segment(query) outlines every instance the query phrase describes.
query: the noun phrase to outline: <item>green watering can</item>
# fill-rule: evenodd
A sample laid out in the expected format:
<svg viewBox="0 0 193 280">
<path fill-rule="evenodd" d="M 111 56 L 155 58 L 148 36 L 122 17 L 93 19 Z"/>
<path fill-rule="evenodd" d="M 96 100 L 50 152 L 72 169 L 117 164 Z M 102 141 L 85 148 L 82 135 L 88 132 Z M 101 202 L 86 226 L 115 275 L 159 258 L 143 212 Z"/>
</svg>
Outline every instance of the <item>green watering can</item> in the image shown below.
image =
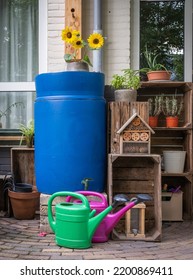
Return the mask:
<svg viewBox="0 0 193 280">
<path fill-rule="evenodd" d="M 89 202 L 85 196 L 81 194 L 73 192 L 65 192 L 56 192 L 49 198 L 48 203 L 48 220 L 51 228 L 55 234 L 55 240 L 57 245 L 69 248 L 75 248 L 82 249 L 91 247 L 91 243 L 93 235 L 100 223 L 105 217 L 115 207 L 128 201 L 128 198 L 124 195 L 118 195 L 114 197 L 114 201 L 112 205 L 107 207 L 104 211 L 95 216 L 96 210 L 91 210 Z M 70 196 L 79 200 L 82 203 L 63 202 L 56 204 L 55 209 L 55 220 L 52 213 L 52 203 L 55 198 L 60 196 Z"/>
</svg>

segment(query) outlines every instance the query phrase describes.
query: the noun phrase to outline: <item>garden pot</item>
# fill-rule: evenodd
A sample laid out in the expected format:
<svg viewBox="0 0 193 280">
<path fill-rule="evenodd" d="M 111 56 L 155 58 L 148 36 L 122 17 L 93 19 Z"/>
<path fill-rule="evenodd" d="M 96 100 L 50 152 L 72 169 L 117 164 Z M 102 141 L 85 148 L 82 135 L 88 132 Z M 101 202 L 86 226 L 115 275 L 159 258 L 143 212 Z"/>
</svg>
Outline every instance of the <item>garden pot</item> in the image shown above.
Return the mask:
<svg viewBox="0 0 193 280">
<path fill-rule="evenodd" d="M 13 212 L 13 214 L 16 219 L 23 220 L 29 220 L 34 218 L 35 217 L 35 213 L 37 209 L 37 202 L 39 201 L 40 193 L 35 191 L 29 192 L 28 193 L 24 192 L 16 192 L 9 190 L 8 191 L 8 196 L 9 196 Z"/>
<path fill-rule="evenodd" d="M 170 128 L 173 127 L 178 127 L 179 120 L 177 116 L 174 117 L 170 116 L 168 117 L 166 117 L 166 127 Z"/>
<path fill-rule="evenodd" d="M 149 116 L 149 125 L 152 127 L 157 127 L 158 125 L 158 116 Z"/>
<path fill-rule="evenodd" d="M 115 90 L 114 94 L 115 96 L 115 101 L 120 102 L 136 102 L 137 98 L 137 92 L 136 90 L 128 89 L 118 89 L 120 90 Z"/>
<path fill-rule="evenodd" d="M 21 183 L 17 183 L 15 184 L 14 185 L 14 191 L 17 192 L 32 192 L 32 190 L 33 186 L 31 184 Z"/>
<path fill-rule="evenodd" d="M 169 71 L 159 70 L 161 71 L 151 71 L 147 72 L 147 76 L 149 81 L 153 81 L 160 80 L 164 81 L 166 80 L 170 80 L 171 74 L 171 72 Z"/>
<path fill-rule="evenodd" d="M 169 173 L 183 173 L 184 171 L 184 167 L 185 161 L 186 151 L 163 151 L 163 155 L 164 167 L 165 171 Z"/>
<path fill-rule="evenodd" d="M 67 71 L 89 71 L 89 67 L 87 63 L 82 61 L 73 61 L 71 62 L 67 62 L 67 68 L 66 66 Z"/>
</svg>

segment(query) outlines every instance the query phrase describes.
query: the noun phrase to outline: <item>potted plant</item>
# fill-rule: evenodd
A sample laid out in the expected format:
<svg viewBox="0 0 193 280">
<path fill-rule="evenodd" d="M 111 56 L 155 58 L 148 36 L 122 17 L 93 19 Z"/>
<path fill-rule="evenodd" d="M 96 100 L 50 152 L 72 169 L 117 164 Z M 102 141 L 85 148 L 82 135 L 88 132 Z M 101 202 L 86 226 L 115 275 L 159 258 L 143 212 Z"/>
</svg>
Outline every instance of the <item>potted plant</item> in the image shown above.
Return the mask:
<svg viewBox="0 0 193 280">
<path fill-rule="evenodd" d="M 122 101 L 133 102 L 137 100 L 137 89 L 140 88 L 141 84 L 140 82 L 140 78 L 139 74 L 140 70 L 124 69 L 122 75 L 115 74 L 112 78 L 111 84 L 115 90 L 114 95 L 115 93 L 115 101 Z"/>
<path fill-rule="evenodd" d="M 33 190 L 33 186 L 31 184 L 23 183 L 15 183 L 14 180 L 13 175 L 12 177 L 6 178 L 5 181 L 4 188 L 4 192 L 8 190 L 8 197 L 9 197 L 13 213 L 13 216 L 17 219 L 22 220 L 20 219 L 25 219 L 29 220 L 34 218 L 36 213 L 37 208 L 37 204 L 39 201 L 40 193 L 35 190 Z"/>
<path fill-rule="evenodd" d="M 162 111 L 163 101 L 163 96 L 157 96 L 153 98 L 149 98 L 148 100 L 149 106 L 149 125 L 152 127 L 157 127 L 158 125 L 158 117 Z"/>
<path fill-rule="evenodd" d="M 67 70 L 70 71 L 87 71 L 89 70 L 89 66 L 93 66 L 87 53 L 87 50 L 97 50 L 103 47 L 104 43 L 104 37 L 100 34 L 95 32 L 91 34 L 90 35 L 87 40 L 87 41 L 83 40 L 81 36 L 80 31 L 72 29 L 72 27 L 67 26 L 64 30 L 63 28 L 61 35 L 62 39 L 66 44 L 66 49 L 69 53 L 64 54 L 64 59 L 67 63 Z M 81 48 L 83 50 L 82 53 L 82 57 L 80 53 Z"/>
<path fill-rule="evenodd" d="M 183 107 L 183 101 L 182 99 L 179 103 L 175 96 L 174 96 L 170 98 L 169 97 L 165 97 L 164 100 L 163 104 L 164 104 L 163 108 L 163 112 L 166 117 L 166 127 L 178 127 L 179 119 L 179 115 L 181 114 Z"/>
<path fill-rule="evenodd" d="M 26 126 L 22 124 L 20 124 L 20 128 L 19 129 L 22 134 L 21 141 L 20 140 L 20 144 L 21 146 L 23 140 L 24 138 L 26 142 L 26 146 L 29 148 L 31 148 L 33 146 L 34 134 L 34 122 L 32 119 L 27 126 Z"/>
<path fill-rule="evenodd" d="M 143 72 L 146 72 L 148 79 L 149 80 L 170 80 L 171 74 L 171 72 L 167 70 L 165 66 L 162 64 L 158 63 L 157 59 L 159 56 L 159 54 L 155 54 L 149 51 L 148 52 L 147 45 L 144 54 L 145 59 L 148 67 L 147 68 L 143 68 Z"/>
</svg>

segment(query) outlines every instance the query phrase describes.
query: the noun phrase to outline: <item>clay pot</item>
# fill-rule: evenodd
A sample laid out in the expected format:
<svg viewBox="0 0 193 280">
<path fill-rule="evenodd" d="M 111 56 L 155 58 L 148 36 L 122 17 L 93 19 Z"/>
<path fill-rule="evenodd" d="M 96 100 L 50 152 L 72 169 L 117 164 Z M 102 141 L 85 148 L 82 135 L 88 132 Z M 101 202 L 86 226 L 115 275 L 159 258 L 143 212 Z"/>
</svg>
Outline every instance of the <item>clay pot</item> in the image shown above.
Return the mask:
<svg viewBox="0 0 193 280">
<path fill-rule="evenodd" d="M 177 116 L 171 117 L 173 116 L 170 116 L 166 117 L 166 127 L 169 128 L 174 127 L 178 127 L 179 120 Z"/>
<path fill-rule="evenodd" d="M 152 127 L 157 127 L 158 125 L 158 116 L 149 116 L 149 125 Z"/>
<path fill-rule="evenodd" d="M 8 191 L 8 196 L 9 196 L 13 212 L 14 217 L 17 219 L 22 220 L 24 219 L 29 220 L 34 218 L 35 217 L 35 213 L 37 209 L 37 204 L 39 200 L 40 194 L 40 193 L 36 191 L 28 192 L 16 192 L 9 190 Z"/>
<path fill-rule="evenodd" d="M 161 80 L 165 81 L 166 80 L 170 80 L 171 74 L 171 72 L 169 71 L 159 70 L 161 71 L 151 71 L 147 72 L 147 76 L 149 81 L 157 80 Z"/>
</svg>

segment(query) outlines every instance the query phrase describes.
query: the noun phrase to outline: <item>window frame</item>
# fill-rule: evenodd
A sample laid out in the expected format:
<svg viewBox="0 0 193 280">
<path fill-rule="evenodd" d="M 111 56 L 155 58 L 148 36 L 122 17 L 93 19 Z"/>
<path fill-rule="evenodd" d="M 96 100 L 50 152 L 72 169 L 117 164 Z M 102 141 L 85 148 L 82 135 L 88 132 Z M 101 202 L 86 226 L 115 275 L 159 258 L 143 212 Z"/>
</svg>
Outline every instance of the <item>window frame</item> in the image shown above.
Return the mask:
<svg viewBox="0 0 193 280">
<path fill-rule="evenodd" d="M 184 20 L 185 18 L 184 25 L 184 77 L 184 81 L 188 82 L 192 82 L 192 76 L 193 72 L 192 67 L 192 34 L 193 30 L 192 25 L 192 14 L 193 0 L 185 0 L 185 9 Z M 140 1 L 153 1 L 151 0 L 131 0 L 131 8 L 134 16 L 131 20 L 131 67 L 134 69 L 139 69 L 140 61 Z M 169 2 L 173 0 L 163 0 Z M 162 1 L 160 0 L 153 0 L 156 1 Z"/>
<path fill-rule="evenodd" d="M 47 72 L 47 7 L 48 3 L 46 2 L 49 0 L 39 0 L 39 51 L 39 73 Z M 32 82 L 0 82 L 0 93 L 3 92 L 13 92 L 11 91 L 18 92 L 35 92 L 35 83 L 34 81 Z"/>
</svg>

